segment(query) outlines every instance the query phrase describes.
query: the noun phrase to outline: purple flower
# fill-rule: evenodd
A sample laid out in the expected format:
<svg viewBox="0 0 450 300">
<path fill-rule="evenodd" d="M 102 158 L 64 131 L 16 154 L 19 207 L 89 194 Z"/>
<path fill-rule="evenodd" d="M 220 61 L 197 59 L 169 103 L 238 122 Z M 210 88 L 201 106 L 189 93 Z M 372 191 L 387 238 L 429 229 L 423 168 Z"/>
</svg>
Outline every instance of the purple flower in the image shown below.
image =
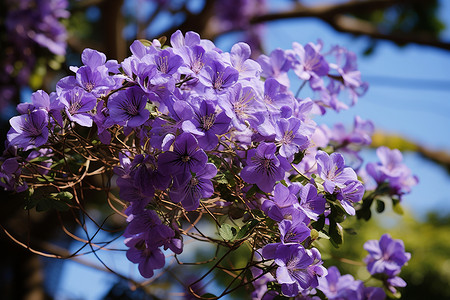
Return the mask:
<svg viewBox="0 0 450 300">
<path fill-rule="evenodd" d="M 126 219 L 129 223 L 124 234 L 126 237 L 130 237 L 138 235 L 142 236 L 146 240 L 151 240 L 153 234 L 152 232 L 153 228 L 161 224 L 162 223 L 158 216 L 156 212 L 152 210 L 143 210 L 136 214 L 132 214 Z"/>
<path fill-rule="evenodd" d="M 245 130 L 247 127 L 246 121 L 257 122 L 257 118 L 256 115 L 257 113 L 265 110 L 264 105 L 257 100 L 257 95 L 255 91 L 252 87 L 243 87 L 239 82 L 229 90 L 227 97 L 218 103 L 219 105 L 225 112 L 228 117 L 231 118 L 233 126 L 237 129 L 241 131 Z"/>
<path fill-rule="evenodd" d="M 158 169 L 162 172 L 172 176 L 181 174 L 187 175 L 191 172 L 197 173 L 205 168 L 208 158 L 203 150 L 199 149 L 197 140 L 191 133 L 181 133 L 175 140 L 173 147 L 173 151 L 167 151 L 159 155 L 158 162 Z"/>
<path fill-rule="evenodd" d="M 233 46 L 230 52 L 230 58 L 232 65 L 239 73 L 240 79 L 246 79 L 257 78 L 261 72 L 261 66 L 255 61 L 250 58 L 251 53 L 251 49 L 249 45 L 245 43 L 241 42 L 234 45 Z"/>
<path fill-rule="evenodd" d="M 82 63 L 92 69 L 96 69 L 96 68 L 105 64 L 106 60 L 106 56 L 105 54 L 95 50 L 88 48 L 87 48 L 83 50 L 81 57 Z"/>
<path fill-rule="evenodd" d="M 358 280 L 356 280 L 349 274 L 341 276 L 341 275 L 337 267 L 333 266 L 328 268 L 328 276 L 319 278 L 319 284 L 318 288 L 327 296 L 327 299 L 334 300 L 352 299 L 353 300 L 362 300 L 363 296 L 364 286 L 362 282 Z"/>
<path fill-rule="evenodd" d="M 302 186 L 300 192 L 299 196 L 300 200 L 300 209 L 311 219 L 316 220 L 320 214 L 324 213 L 326 201 L 322 194 L 318 194 L 317 189 L 313 184 L 309 183 L 304 186 Z"/>
<path fill-rule="evenodd" d="M 26 114 L 14 117 L 10 119 L 11 128 L 7 134 L 7 138 L 10 144 L 25 149 L 23 150 L 28 150 L 34 147 L 39 147 L 43 145 L 47 142 L 49 131 L 47 127 L 48 123 L 48 116 L 47 111 L 42 109 L 38 109 Z"/>
<path fill-rule="evenodd" d="M 111 135 L 109 131 L 107 130 L 110 126 L 106 123 L 109 115 L 108 109 L 105 106 L 104 100 L 100 100 L 97 104 L 96 109 L 96 113 L 93 117 L 93 120 L 97 126 L 99 139 L 103 144 L 107 145 L 110 143 L 111 139 Z"/>
<path fill-rule="evenodd" d="M 322 44 L 316 45 L 309 43 L 304 47 L 298 43 L 294 42 L 293 45 L 293 50 L 294 54 L 298 55 L 299 59 L 300 60 L 296 61 L 293 68 L 295 73 L 303 80 L 309 80 L 312 88 L 316 89 L 321 87 L 323 83 L 320 77 L 328 74 L 329 70 L 329 66 L 327 62 L 321 54 L 319 53 L 321 49 Z"/>
<path fill-rule="evenodd" d="M 349 107 L 338 99 L 339 94 L 341 90 L 341 86 L 335 80 L 331 80 L 326 88 L 322 88 L 319 92 L 320 92 L 320 100 L 316 100 L 315 102 L 320 105 L 321 113 L 324 114 L 325 112 L 325 108 L 331 108 L 337 112 L 348 109 Z"/>
<path fill-rule="evenodd" d="M 371 141 L 371 137 L 374 131 L 374 127 L 373 123 L 369 120 L 366 121 L 361 119 L 359 116 L 355 116 L 353 131 L 348 134 L 343 124 L 339 123 L 334 125 L 332 129 L 331 135 L 330 139 L 340 144 L 341 147 L 345 147 L 349 144 L 370 145 Z"/>
<path fill-rule="evenodd" d="M 141 212 L 149 202 L 153 199 L 153 194 L 152 196 L 148 196 L 144 194 L 134 180 L 134 179 L 128 176 L 127 176 L 117 178 L 117 185 L 119 188 L 119 194 L 120 198 L 131 203 L 131 204 L 127 209 L 127 213 L 131 214 L 135 214 Z"/>
<path fill-rule="evenodd" d="M 22 167 L 18 161 L 18 157 L 12 157 L 5 159 L 2 163 L 0 167 L 0 184 L 5 190 L 10 191 L 15 191 L 19 193 L 28 189 L 28 185 L 25 181 L 21 180 L 20 176 L 22 172 Z"/>
<path fill-rule="evenodd" d="M 384 300 L 386 299 L 386 295 L 383 289 L 378 287 L 365 287 L 363 291 L 363 299 L 368 300 Z"/>
<path fill-rule="evenodd" d="M 219 54 L 211 52 L 215 54 L 208 58 L 205 62 L 204 68 L 200 71 L 199 75 L 199 79 L 201 83 L 207 87 L 212 89 L 215 93 L 220 94 L 226 91 L 226 89 L 230 87 L 238 80 L 239 76 L 239 72 L 234 68 L 226 65 L 220 61 Z"/>
<path fill-rule="evenodd" d="M 186 32 L 185 37 L 183 37 L 182 31 L 178 30 L 176 32 L 171 35 L 170 42 L 174 50 L 175 49 L 181 49 L 184 47 L 191 47 L 200 44 L 201 39 L 200 38 L 199 34 L 192 31 L 190 31 Z"/>
<path fill-rule="evenodd" d="M 280 49 L 274 49 L 270 54 L 270 56 L 262 55 L 258 58 L 258 62 L 262 68 L 262 73 L 261 75 L 267 79 L 271 77 L 275 79 L 282 85 L 289 88 L 290 82 L 287 73 L 291 67 L 291 63 L 287 58 L 284 50 Z"/>
<path fill-rule="evenodd" d="M 231 119 L 223 112 L 218 113 L 213 103 L 206 101 L 202 101 L 199 109 L 195 111 L 194 119 L 183 122 L 182 128 L 186 132 L 190 132 L 197 135 L 199 145 L 205 150 L 213 150 L 218 144 L 218 135 L 224 134 L 230 126 Z"/>
<path fill-rule="evenodd" d="M 300 120 L 296 118 L 291 118 L 287 119 L 279 119 L 276 124 L 275 128 L 276 136 L 276 140 L 281 146 L 279 150 L 280 155 L 288 159 L 288 160 L 292 160 L 294 155 L 298 152 L 306 148 L 309 144 L 309 140 L 306 134 L 308 133 L 304 129 Z"/>
<path fill-rule="evenodd" d="M 173 53 L 173 52 L 174 51 L 169 48 L 161 51 L 159 51 L 153 56 L 154 64 L 161 75 L 166 76 L 171 76 L 175 73 L 176 73 L 179 67 L 183 64 L 183 60 L 180 56 Z"/>
<path fill-rule="evenodd" d="M 319 150 L 316 155 L 317 165 L 317 170 L 319 175 L 324 181 L 323 185 L 326 192 L 330 193 L 330 194 L 334 193 L 335 187 L 341 188 L 345 187 L 347 181 L 353 181 L 357 180 L 357 176 L 353 169 L 344 166 L 344 159 L 342 155 L 338 153 L 333 153 L 330 155 L 323 151 Z"/>
<path fill-rule="evenodd" d="M 66 113 L 69 119 L 70 120 L 77 123 L 82 126 L 88 127 L 92 127 L 93 120 L 93 116 L 89 113 L 96 105 L 96 97 L 93 95 L 84 91 L 84 90 L 78 87 L 74 87 L 66 92 L 62 92 L 59 96 L 60 101 L 64 104 Z"/>
<path fill-rule="evenodd" d="M 138 269 L 141 275 L 146 278 L 151 278 L 154 274 L 154 270 L 164 267 L 165 263 L 165 256 L 159 248 L 155 247 L 150 247 L 145 240 L 139 237 L 134 237 L 125 240 L 125 243 L 129 248 L 126 254 L 127 258 L 132 262 L 138 264 Z"/>
<path fill-rule="evenodd" d="M 280 223 L 284 219 L 289 219 L 293 220 L 296 219 L 302 222 L 309 223 L 309 219 L 308 221 L 305 220 L 306 216 L 298 209 L 299 205 L 297 198 L 291 191 L 288 187 L 284 186 L 281 182 L 275 185 L 275 186 L 271 200 L 265 200 L 262 204 L 262 210 L 272 219 Z"/>
<path fill-rule="evenodd" d="M 136 127 L 142 125 L 148 120 L 150 113 L 146 108 L 147 100 L 148 99 L 146 93 L 139 87 L 135 86 L 125 90 L 121 90 L 111 95 L 108 101 L 108 107 L 111 121 L 116 124 L 129 126 L 130 127 Z"/>
<path fill-rule="evenodd" d="M 274 143 L 262 143 L 255 149 L 249 150 L 247 154 L 247 166 L 242 169 L 241 174 L 242 179 L 249 183 L 255 184 L 263 191 L 267 193 L 272 192 L 275 182 L 284 179 L 285 173 L 288 168 L 285 161 L 280 162 L 280 157 L 275 155 L 276 147 Z"/>
<path fill-rule="evenodd" d="M 350 215 L 355 215 L 355 210 L 352 203 L 361 201 L 363 197 L 365 189 L 363 184 L 356 180 L 351 181 L 347 181 L 342 189 L 340 189 L 337 198 L 340 202 L 345 211 Z"/>
<path fill-rule="evenodd" d="M 253 278 L 255 279 L 252 283 L 255 290 L 251 294 L 253 300 L 269 300 L 274 298 L 278 293 L 272 290 L 268 292 L 267 283 L 275 281 L 275 278 L 268 272 L 264 274 L 262 269 L 255 267 L 250 268 Z"/>
<path fill-rule="evenodd" d="M 341 76 L 345 86 L 349 89 L 350 95 L 352 99 L 352 104 L 356 103 L 359 97 L 365 94 L 368 88 L 368 84 L 366 82 L 362 82 L 361 77 L 361 72 L 357 69 L 356 54 L 342 47 L 336 46 L 331 52 L 336 58 L 336 64 L 330 64 L 331 69 L 336 69 Z"/>
<path fill-rule="evenodd" d="M 364 249 L 368 251 L 369 255 L 365 259 L 368 271 L 372 274 L 379 274 L 384 273 L 389 277 L 393 277 L 400 273 L 401 267 L 407 263 L 411 257 L 410 253 L 405 252 L 403 241 L 392 239 L 388 233 L 381 236 L 380 241 L 374 240 L 369 240 L 364 245 Z"/>
<path fill-rule="evenodd" d="M 145 156 L 141 155 L 137 155 L 133 161 L 133 165 L 137 166 L 133 176 L 135 184 L 144 195 L 152 197 L 154 193 L 155 189 L 163 190 L 167 188 L 170 181 L 170 177 L 165 175 L 158 170 L 156 161 L 154 156 L 150 155 Z"/>
<path fill-rule="evenodd" d="M 173 104 L 168 106 L 169 113 L 168 114 L 172 120 L 168 120 L 160 118 L 156 118 L 152 125 L 151 131 L 152 136 L 150 140 L 150 144 L 154 147 L 160 149 L 165 149 L 166 141 L 169 136 L 175 136 L 178 132 L 182 130 L 182 126 L 185 121 L 193 119 L 194 115 L 193 109 L 187 101 L 178 100 L 173 102 Z M 193 131 L 197 134 L 197 130 L 187 130 L 188 133 Z"/>
<path fill-rule="evenodd" d="M 396 287 L 405 287 L 407 284 L 403 279 L 397 276 L 386 279 L 384 282 L 384 285 L 388 288 L 391 293 L 394 294 L 397 292 Z"/>
<path fill-rule="evenodd" d="M 21 114 L 25 114 L 36 109 L 44 109 L 56 119 L 62 127 L 62 120 L 60 111 L 65 107 L 58 101 L 55 93 L 53 93 L 49 96 L 44 90 L 39 90 L 31 94 L 31 103 L 21 103 L 17 105 L 17 111 Z"/>
<path fill-rule="evenodd" d="M 366 167 L 367 173 L 374 178 L 377 183 L 380 184 L 386 181 L 388 182 L 393 194 L 397 194 L 401 196 L 402 194 L 410 192 L 412 186 L 416 185 L 418 182 L 418 178 L 412 175 L 410 170 L 406 165 L 402 163 L 403 158 L 401 152 L 396 149 L 391 150 L 386 147 L 379 147 L 377 150 L 377 155 L 381 162 L 377 163 L 369 163 Z"/>
<path fill-rule="evenodd" d="M 268 78 L 264 83 L 264 95 L 263 100 L 269 112 L 274 113 L 279 113 L 282 107 L 287 107 L 292 108 L 294 104 L 292 95 L 282 92 L 282 86 L 276 79 L 272 78 Z"/>
<path fill-rule="evenodd" d="M 172 201 L 176 203 L 180 202 L 186 210 L 191 211 L 197 209 L 199 205 L 199 200 L 202 198 L 208 198 L 214 194 L 214 188 L 211 180 L 217 173 L 217 169 L 214 164 L 207 163 L 203 169 L 192 175 L 188 175 L 182 174 L 174 178 L 174 184 L 170 192 L 170 197 Z"/>
<path fill-rule="evenodd" d="M 322 263 L 319 252 L 316 249 L 306 250 L 300 245 L 296 244 L 283 245 L 285 244 L 269 244 L 263 248 L 262 253 L 265 259 L 274 259 L 275 263 L 278 267 L 276 271 L 276 276 L 277 282 L 281 284 L 283 294 L 290 297 L 295 297 L 300 292 L 305 289 L 318 287 L 318 277 L 326 275 L 327 273 L 326 269 L 321 265 Z"/>
<path fill-rule="evenodd" d="M 200 72 L 203 68 L 205 64 L 205 55 L 206 51 L 201 45 L 196 45 L 191 48 L 185 48 L 184 51 L 180 52 L 180 56 L 184 59 L 185 65 L 180 66 L 179 71 L 182 74 L 189 74 L 194 77 L 197 78 Z M 199 82 L 196 78 L 195 83 Z"/>
<path fill-rule="evenodd" d="M 310 236 L 310 230 L 305 223 L 297 218 L 291 220 L 282 220 L 278 225 L 281 237 L 282 244 L 295 244 L 295 243 L 299 244 L 305 240 L 306 238 Z M 306 218 L 306 220 L 310 220 Z"/>
</svg>

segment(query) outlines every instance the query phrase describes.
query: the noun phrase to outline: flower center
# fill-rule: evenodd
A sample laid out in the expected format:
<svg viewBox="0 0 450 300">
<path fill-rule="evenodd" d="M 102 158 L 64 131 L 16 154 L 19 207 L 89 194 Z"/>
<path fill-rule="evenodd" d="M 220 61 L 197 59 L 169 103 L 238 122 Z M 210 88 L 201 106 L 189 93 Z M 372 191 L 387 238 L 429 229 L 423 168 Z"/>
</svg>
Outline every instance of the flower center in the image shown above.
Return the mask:
<svg viewBox="0 0 450 300">
<path fill-rule="evenodd" d="M 127 105 L 125 108 L 126 112 L 131 116 L 135 116 L 139 114 L 139 112 L 136 106 L 135 106 L 131 104 L 132 105 Z"/>
<path fill-rule="evenodd" d="M 295 135 L 294 134 L 292 130 L 290 131 L 286 131 L 281 141 L 282 144 L 291 144 L 291 143 L 293 140 Z"/>
<path fill-rule="evenodd" d="M 221 90 L 222 86 L 224 82 L 223 75 L 225 74 L 222 72 L 217 72 L 216 75 L 216 77 L 214 81 L 213 88 L 217 90 Z"/>
<path fill-rule="evenodd" d="M 201 126 L 204 131 L 208 131 L 214 124 L 215 122 L 216 116 L 213 112 L 212 114 L 206 115 L 201 117 Z"/>
<path fill-rule="evenodd" d="M 192 63 L 191 66 L 192 71 L 197 74 L 201 71 L 204 66 L 204 64 L 202 60 L 202 54 L 200 55 L 198 55 Z"/>
<path fill-rule="evenodd" d="M 70 106 L 68 110 L 71 115 L 72 115 L 76 114 L 81 107 L 81 100 L 78 93 L 75 93 L 73 98 L 72 96 L 72 101 Z M 75 98 L 77 99 L 74 99 Z"/>
<path fill-rule="evenodd" d="M 269 95 L 265 94 L 264 97 L 264 102 L 268 104 L 272 104 L 273 102 L 273 100 Z"/>
<path fill-rule="evenodd" d="M 88 92 L 90 92 L 94 89 L 95 85 L 95 84 L 91 82 L 87 82 L 86 84 L 85 82 L 85 90 Z"/>
<path fill-rule="evenodd" d="M 169 71 L 168 62 L 168 57 L 166 56 L 162 56 L 164 57 L 158 57 L 157 68 L 161 73 L 167 73 Z"/>
</svg>

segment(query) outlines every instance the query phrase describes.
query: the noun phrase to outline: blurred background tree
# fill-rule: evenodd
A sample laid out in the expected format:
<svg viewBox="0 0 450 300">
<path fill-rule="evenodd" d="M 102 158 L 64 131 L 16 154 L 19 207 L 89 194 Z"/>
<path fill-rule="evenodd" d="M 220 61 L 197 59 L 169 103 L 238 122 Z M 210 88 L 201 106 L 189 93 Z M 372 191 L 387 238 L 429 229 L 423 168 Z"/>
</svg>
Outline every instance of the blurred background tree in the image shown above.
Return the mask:
<svg viewBox="0 0 450 300">
<path fill-rule="evenodd" d="M 358 54 L 376 56 L 381 42 L 388 41 L 402 47 L 413 44 L 421 46 L 416 51 L 430 47 L 447 52 L 450 48 L 447 32 L 449 15 L 442 15 L 444 0 L 362 0 L 358 1 L 232 0 L 228 1 L 198 0 L 49 0 L 5 0 L 0 5 L 0 81 L 1 135 L 3 141 L 9 127 L 7 121 L 15 112 L 14 107 L 21 101 L 26 101 L 32 91 L 38 89 L 52 91 L 57 80 L 70 74 L 69 66 L 80 65 L 80 53 L 87 47 L 104 52 L 108 58 L 120 61 L 128 55 L 128 47 L 134 39 L 151 39 L 170 35 L 177 30 L 198 32 L 203 38 L 211 39 L 227 47 L 238 41 L 245 41 L 252 47 L 254 57 L 279 45 L 266 34 L 270 26 L 284 22 L 315 19 L 338 34 L 354 36 L 365 45 Z M 27 250 L 25 245 L 32 244 L 45 252 L 68 254 L 61 249 L 77 247 L 67 232 L 80 232 L 79 225 L 86 225 L 84 220 L 79 220 L 61 212 L 40 213 L 23 210 L 23 197 L 0 192 L 4 208 L 0 214 L 0 223 L 4 229 L 0 242 L 3 249 L 0 292 L 7 299 L 53 299 L 63 280 L 59 277 L 64 263 L 57 260 L 44 260 Z M 401 222 L 392 216 L 385 217 L 399 229 L 392 236 L 405 240 L 406 250 L 412 253 L 413 259 L 402 274 L 409 284 L 404 293 L 404 299 L 448 298 L 450 294 L 446 284 L 450 276 L 446 267 L 450 264 L 449 217 L 431 213 L 418 221 L 408 214 Z M 450 170 L 450 156 L 447 149 L 437 151 L 427 145 L 423 146 L 408 138 L 379 132 L 374 138 L 373 147 L 383 144 L 405 151 L 417 152 Z M 362 245 L 366 239 L 379 239 L 385 220 L 375 219 L 369 227 L 350 224 L 357 229 L 358 235 L 346 235 L 345 252 L 350 260 L 360 261 L 365 255 Z M 120 280 L 106 293 L 104 299 L 156 298 L 159 292 L 164 300 L 169 289 L 163 280 L 177 273 L 175 266 L 171 274 L 163 275 L 151 289 L 145 288 L 132 294 Z M 86 196 L 89 201 L 88 210 L 106 216 L 112 212 L 101 204 L 102 196 L 94 193 Z M 365 275 L 358 267 L 336 259 L 342 274 L 353 271 L 363 279 Z M 121 223 L 112 218 L 107 220 L 108 229 L 120 231 Z M 6 235 L 9 233 L 23 243 L 25 247 L 19 246 Z M 118 233 L 104 234 L 105 240 L 117 238 Z M 200 253 L 206 261 L 211 253 Z M 93 266 L 108 271 L 101 263 Z M 228 280 L 221 277 L 217 286 Z M 413 81 L 406 86 L 413 88 Z M 82 260 L 91 267 L 92 263 Z M 195 265 L 192 272 L 198 272 Z"/>
</svg>

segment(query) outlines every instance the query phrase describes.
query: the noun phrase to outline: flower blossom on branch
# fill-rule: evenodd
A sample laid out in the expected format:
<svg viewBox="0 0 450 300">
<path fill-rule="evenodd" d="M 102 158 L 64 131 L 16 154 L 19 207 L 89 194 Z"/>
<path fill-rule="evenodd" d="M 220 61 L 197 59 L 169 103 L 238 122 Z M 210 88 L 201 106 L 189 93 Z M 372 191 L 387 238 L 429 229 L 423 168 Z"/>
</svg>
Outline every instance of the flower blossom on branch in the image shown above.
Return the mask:
<svg viewBox="0 0 450 300">
<path fill-rule="evenodd" d="M 11 118 L 5 153 L 0 157 L 0 187 L 17 192 L 27 191 L 26 208 L 69 210 L 83 214 L 88 213 L 81 200 L 87 188 L 103 192 L 111 209 L 123 218 L 126 255 L 143 277 L 156 281 L 155 271 L 168 268 L 168 256 L 183 266 L 185 241 L 216 244 L 217 250 L 210 270 L 191 285 L 190 292 L 195 293 L 193 286 L 207 287 L 204 280 L 215 268 L 235 277 L 233 282 L 240 285 L 254 284 L 254 299 L 271 299 L 276 296 L 295 297 L 299 299 L 319 299 L 322 292 L 329 299 L 384 299 L 383 289 L 365 286 L 350 275 L 341 275 L 335 267 L 326 268 L 320 252 L 322 240 L 338 247 L 344 241 L 343 221 L 353 215 L 360 216 L 378 196 L 397 198 L 408 193 L 417 180 L 403 163 L 399 151 L 382 148 L 376 150 L 381 162 L 367 164 L 366 171 L 378 185 L 372 192 L 354 171 L 363 163 L 358 151 L 370 142 L 374 124 L 356 117 L 352 132 L 347 133 L 342 124 L 329 128 L 314 121 L 314 116 L 351 107 L 365 91 L 354 55 L 339 48 L 325 53 L 323 43 L 302 45 L 295 43 L 292 50 L 277 49 L 254 60 L 250 45 L 241 42 L 233 45 L 230 52 L 223 51 L 194 32 L 182 33 L 178 30 L 170 38 L 171 47 L 160 40 L 132 42 L 131 55 L 120 62 L 108 60 L 105 54 L 92 49 L 85 49 L 82 54 L 83 67 L 70 67 L 74 74 L 61 79 L 53 93 L 38 91 L 32 94 L 30 103 L 18 105 L 19 115 Z M 369 241 L 363 247 L 370 252 L 365 262 L 374 278 L 381 279 L 387 292 L 406 285 L 398 275 L 410 257 L 400 242 L 384 234 L 380 241 Z M 229 267 L 226 256 L 243 245 L 252 253 L 244 268 Z M 303 82 L 293 93 L 288 72 L 296 74 Z M 303 87 L 310 89 L 311 98 L 300 98 Z M 351 93 L 351 103 L 342 101 L 341 92 Z M 203 231 L 202 224 L 215 224 L 216 230 Z M 352 157 L 356 157 L 359 164 L 353 168 Z M 42 200 L 43 190 L 50 198 Z"/>
</svg>

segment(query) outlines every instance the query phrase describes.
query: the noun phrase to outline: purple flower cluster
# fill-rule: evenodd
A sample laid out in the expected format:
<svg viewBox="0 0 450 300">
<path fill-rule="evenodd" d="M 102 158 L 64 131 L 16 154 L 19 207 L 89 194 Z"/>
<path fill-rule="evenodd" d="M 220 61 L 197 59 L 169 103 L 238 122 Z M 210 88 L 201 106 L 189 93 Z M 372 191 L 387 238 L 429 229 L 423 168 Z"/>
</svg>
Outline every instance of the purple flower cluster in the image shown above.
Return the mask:
<svg viewBox="0 0 450 300">
<path fill-rule="evenodd" d="M 376 287 L 365 287 L 362 281 L 354 279 L 352 275 L 347 274 L 342 276 L 341 275 L 337 267 L 333 266 L 328 268 L 328 275 L 324 277 L 319 278 L 319 288 L 329 300 L 341 300 L 345 299 L 364 300 L 382 300 L 386 298 L 386 295 L 382 288 Z"/>
<path fill-rule="evenodd" d="M 358 171 L 363 162 L 363 158 L 358 153 L 362 146 L 370 145 L 372 141 L 371 137 L 374 132 L 374 124 L 369 120 L 363 120 L 357 115 L 354 120 L 354 124 L 352 130 L 348 132 L 343 123 L 337 123 L 330 129 L 325 125 L 321 126 L 321 130 L 330 144 L 333 145 L 335 151 L 341 153 L 352 168 Z"/>
<path fill-rule="evenodd" d="M 2 68 L 0 78 L 0 109 L 9 102 L 16 96 L 15 86 L 22 86 L 27 84 L 36 63 L 36 58 L 35 54 L 39 48 L 45 48 L 55 55 L 65 55 L 67 34 L 65 27 L 61 24 L 60 19 L 65 19 L 69 17 L 69 13 L 67 10 L 68 4 L 68 0 L 22 0 L 18 1 L 8 0 L 4 0 L 7 13 L 4 21 L 5 31 L 5 41 L 2 41 L 2 52 L 3 56 L 0 61 Z"/>
<path fill-rule="evenodd" d="M 369 253 L 365 259 L 368 271 L 373 275 L 381 275 L 381 279 L 383 280 L 384 284 L 392 293 L 396 292 L 396 287 L 402 287 L 406 286 L 406 282 L 404 280 L 397 276 L 400 272 L 402 267 L 410 260 L 411 254 L 406 251 L 402 240 L 393 240 L 389 234 L 383 234 L 379 241 L 375 240 L 369 240 L 364 245 L 364 249 L 368 251 Z"/>
<path fill-rule="evenodd" d="M 155 211 L 151 210 L 143 210 L 136 214 L 130 214 L 127 220 L 129 223 L 124 235 L 126 238 L 125 243 L 129 248 L 126 255 L 130 262 L 137 263 L 140 274 L 144 277 L 149 278 L 153 276 L 154 270 L 163 268 L 165 264 L 165 257 L 161 249 L 161 246 L 165 250 L 169 249 L 176 254 L 181 254 L 183 245 L 181 239 L 174 229 L 167 225 L 162 223 Z"/>
<path fill-rule="evenodd" d="M 330 194 L 336 194 L 339 201 L 342 206 L 348 214 L 353 215 L 355 214 L 355 210 L 352 205 L 352 203 L 361 201 L 364 193 L 364 187 L 360 181 L 358 181 L 355 171 L 349 167 L 345 167 L 343 155 L 335 152 L 329 155 L 325 152 L 319 150 L 316 156 L 317 164 L 317 172 L 321 179 L 324 180 L 323 185 L 326 192 Z"/>
<path fill-rule="evenodd" d="M 398 195 L 401 199 L 401 196 L 411 191 L 411 187 L 417 184 L 418 180 L 417 176 L 411 174 L 411 170 L 402 162 L 403 158 L 401 152 L 397 149 L 392 150 L 384 146 L 378 148 L 376 152 L 380 162 L 376 163 L 368 163 L 366 167 L 367 173 L 375 180 L 378 185 L 387 182 L 390 188 L 390 193 L 393 195 Z"/>
<path fill-rule="evenodd" d="M 296 243 L 278 243 L 276 244 L 269 244 L 263 248 L 263 256 L 267 259 L 274 259 L 275 264 L 277 265 L 276 274 L 276 279 L 279 284 L 281 284 L 281 290 L 284 295 L 293 297 L 297 296 L 300 292 L 306 293 L 311 289 L 318 287 L 318 278 L 327 274 L 327 270 L 322 266 L 322 262 L 320 254 L 318 250 L 314 248 L 310 249 L 306 249 L 302 246 Z"/>
<path fill-rule="evenodd" d="M 70 153 L 105 159 L 109 171 L 113 167 L 120 198 L 126 203 L 127 227 L 125 233 L 128 259 L 137 265 L 142 276 L 151 277 L 166 264 L 163 250 L 170 249 L 175 255 L 182 253 L 182 219 L 193 211 L 226 214 L 224 202 L 240 211 L 254 209 L 264 216 L 257 221 L 267 226 L 270 238 L 255 237 L 255 250 L 262 249 L 261 273 L 273 272 L 254 284 L 261 287 L 271 281 L 278 285 L 282 294 L 295 297 L 315 298 L 314 290 L 322 280 L 332 298 L 339 274 L 335 272 L 323 281 L 327 273 L 319 252 L 313 245 L 320 231 L 336 241 L 335 236 L 346 216 L 355 214 L 354 204 L 362 201 L 365 189 L 353 169 L 346 164 L 341 153 L 328 153 L 328 144 L 334 144 L 336 149 L 358 152 L 352 145 L 367 145 L 374 128 L 371 123 L 357 118 L 352 132 L 347 134 L 338 125 L 329 131 L 312 120 L 314 114 L 324 114 L 328 108 L 339 110 L 346 106 L 336 99 L 340 91 L 348 90 L 355 102 L 363 87 L 353 54 L 340 48 L 333 48 L 328 54 L 322 54 L 322 45 L 309 44 L 305 46 L 294 44 L 292 50 L 275 49 L 269 56 L 262 55 L 256 60 L 251 59 L 250 45 L 241 42 L 234 45 L 229 52 L 224 52 L 194 32 L 182 33 L 178 31 L 170 37 L 171 46 L 164 46 L 157 40 L 150 42 L 135 41 L 130 48 L 132 54 L 120 63 L 93 49 L 85 49 L 82 54 L 83 67 L 70 67 L 74 74 L 60 80 L 51 94 L 40 91 L 33 93 L 31 103 L 18 105 L 19 115 L 10 120 L 11 128 L 8 133 L 8 153 L 1 158 L 0 184 L 10 190 L 23 191 L 36 182 L 23 180 L 25 167 L 32 163 L 39 174 L 66 183 L 66 173 L 52 170 Z M 403 184 L 406 174 L 396 155 L 386 154 L 393 157 L 367 169 L 379 184 L 388 179 L 394 184 Z M 291 92 L 288 74 L 291 70 L 306 83 L 322 100 L 301 99 Z M 77 151 L 63 148 L 71 133 L 83 145 Z M 248 222 L 239 236 L 251 235 Z M 79 139 L 86 128 L 90 128 L 88 138 Z M 404 193 L 409 191 L 403 186 L 395 191 Z M 327 56 L 334 58 L 335 62 L 327 62 Z M 348 289 L 356 291 L 352 282 Z M 38 179 L 27 173 L 27 178 Z M 232 242 L 230 236 L 223 239 Z"/>
</svg>

